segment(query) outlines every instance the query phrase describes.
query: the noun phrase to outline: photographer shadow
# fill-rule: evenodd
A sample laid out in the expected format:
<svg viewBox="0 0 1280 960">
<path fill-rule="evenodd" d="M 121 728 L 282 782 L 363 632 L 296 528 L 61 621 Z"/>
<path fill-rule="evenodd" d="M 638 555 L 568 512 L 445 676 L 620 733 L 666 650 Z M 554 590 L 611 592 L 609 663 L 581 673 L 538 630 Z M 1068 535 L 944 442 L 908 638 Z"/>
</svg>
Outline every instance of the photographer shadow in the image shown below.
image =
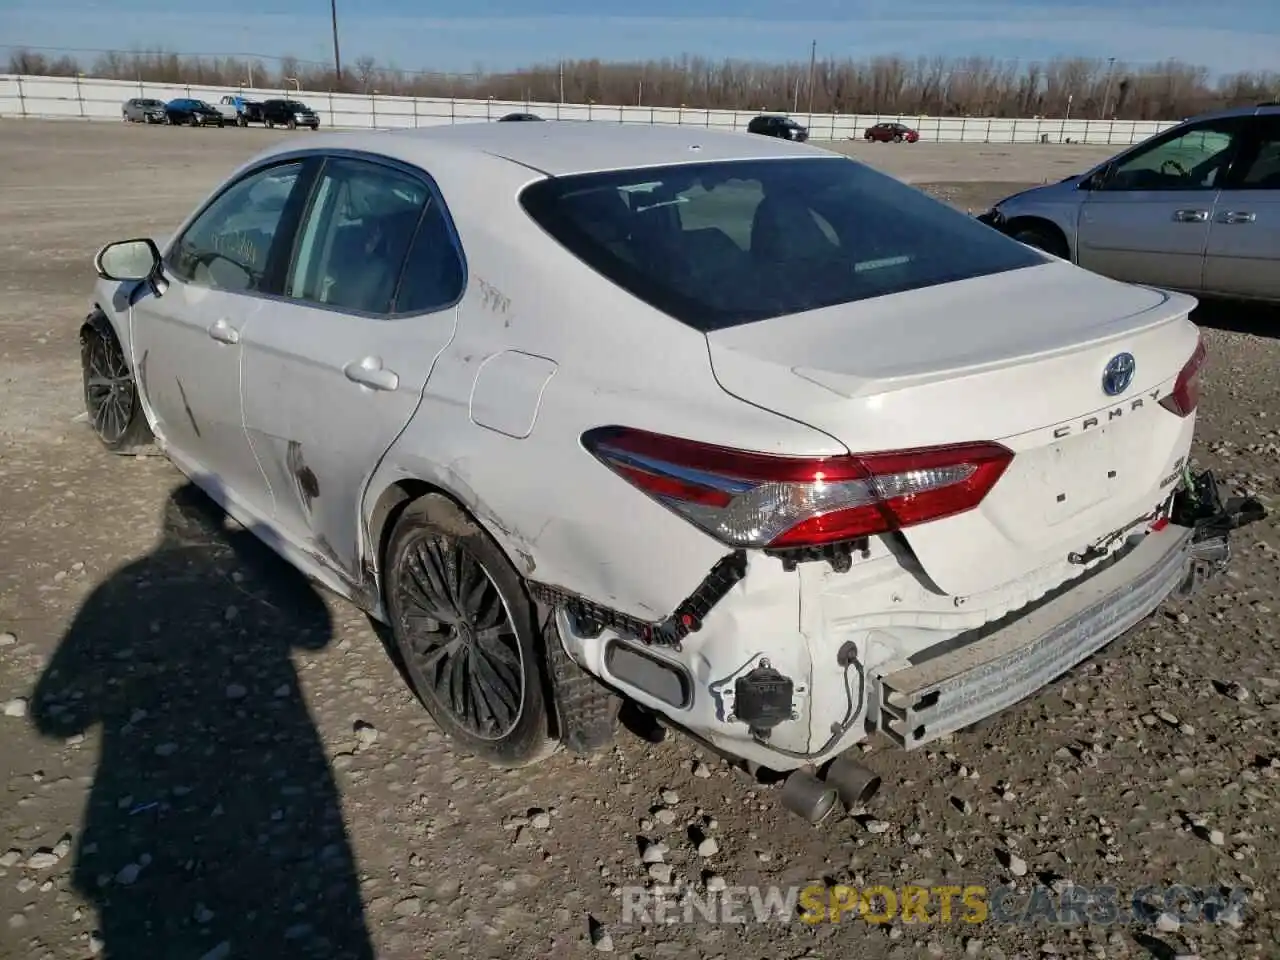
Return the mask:
<svg viewBox="0 0 1280 960">
<path fill-rule="evenodd" d="M 224 513 L 193 485 L 184 485 L 166 501 L 160 544 L 148 555 L 116 572 L 90 595 L 63 638 L 32 696 L 33 719 L 41 735 L 68 739 L 100 727 L 101 754 L 75 849 L 73 888 L 99 911 L 102 957 L 164 960 L 310 957 L 372 959 L 354 857 L 348 841 L 337 787 L 302 693 L 291 653 L 323 649 L 334 633 L 327 608 L 315 588 L 246 529 L 228 530 Z"/>
</svg>

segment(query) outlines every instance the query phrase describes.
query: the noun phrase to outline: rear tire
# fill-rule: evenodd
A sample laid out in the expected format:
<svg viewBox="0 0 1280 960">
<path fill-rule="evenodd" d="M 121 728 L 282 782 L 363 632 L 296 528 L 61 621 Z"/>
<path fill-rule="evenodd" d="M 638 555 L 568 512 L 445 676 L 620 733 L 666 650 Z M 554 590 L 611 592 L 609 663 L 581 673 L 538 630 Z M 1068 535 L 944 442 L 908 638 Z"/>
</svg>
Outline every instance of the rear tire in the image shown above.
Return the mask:
<svg viewBox="0 0 1280 960">
<path fill-rule="evenodd" d="M 1070 260 L 1070 252 L 1064 237 L 1055 229 L 1050 227 L 1036 224 L 1030 224 L 1014 228 L 1008 233 L 1013 239 L 1065 260 Z"/>
<path fill-rule="evenodd" d="M 560 636 L 553 610 L 545 610 L 541 634 L 551 673 L 557 734 L 560 742 L 571 752 L 581 755 L 592 753 L 611 745 L 621 724 L 620 716 L 623 700 L 594 676 L 575 662 L 565 649 Z"/>
<path fill-rule="evenodd" d="M 394 524 L 385 559 L 385 601 L 391 631 L 415 692 L 436 723 L 462 750 L 502 767 L 522 767 L 551 755 L 558 744 L 551 734 L 548 672 L 533 609 L 520 578 L 499 547 L 478 524 L 445 496 L 429 495 L 409 504 Z"/>
<path fill-rule="evenodd" d="M 124 355 L 122 347 L 106 319 L 99 315 L 82 329 L 80 339 L 85 405 L 91 427 L 105 448 L 116 454 L 133 454 L 152 447 L 153 436 L 142 408 L 136 381 Z"/>
<path fill-rule="evenodd" d="M 287 128 L 294 131 L 297 127 L 297 123 L 295 119 L 290 119 L 287 123 Z"/>
</svg>

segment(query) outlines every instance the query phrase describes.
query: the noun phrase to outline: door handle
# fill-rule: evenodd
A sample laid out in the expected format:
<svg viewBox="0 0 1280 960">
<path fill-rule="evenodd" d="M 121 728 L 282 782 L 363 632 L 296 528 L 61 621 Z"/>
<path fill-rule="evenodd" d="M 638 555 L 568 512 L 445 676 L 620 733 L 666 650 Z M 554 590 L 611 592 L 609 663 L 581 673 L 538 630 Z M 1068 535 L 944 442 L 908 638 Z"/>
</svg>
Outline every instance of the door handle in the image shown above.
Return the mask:
<svg viewBox="0 0 1280 960">
<path fill-rule="evenodd" d="M 344 374 L 349 380 L 372 389 L 384 391 L 395 391 L 398 387 L 399 379 L 396 373 L 383 367 L 381 358 L 369 356 L 359 361 L 350 363 L 344 367 Z"/>
<path fill-rule="evenodd" d="M 1174 211 L 1173 218 L 1176 222 L 1189 223 L 1196 223 L 1207 222 L 1209 218 L 1209 213 L 1207 210 L 1186 209 Z"/>
<path fill-rule="evenodd" d="M 1252 212 L 1236 211 L 1227 211 L 1218 216 L 1217 221 L 1224 224 L 1233 224 L 1250 223 L 1256 221 L 1256 214 Z"/>
<path fill-rule="evenodd" d="M 208 328 L 208 333 L 211 338 L 217 341 L 228 344 L 237 344 L 240 338 L 239 331 L 234 328 L 224 319 L 219 319 Z"/>
</svg>

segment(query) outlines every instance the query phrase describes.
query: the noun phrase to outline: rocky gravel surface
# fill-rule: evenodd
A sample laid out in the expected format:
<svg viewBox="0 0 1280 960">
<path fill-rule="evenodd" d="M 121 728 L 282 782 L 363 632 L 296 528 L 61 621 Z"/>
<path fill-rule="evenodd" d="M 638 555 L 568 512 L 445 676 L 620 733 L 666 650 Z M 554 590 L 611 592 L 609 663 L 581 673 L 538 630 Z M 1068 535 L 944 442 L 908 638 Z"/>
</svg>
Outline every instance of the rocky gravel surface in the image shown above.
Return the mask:
<svg viewBox="0 0 1280 960">
<path fill-rule="evenodd" d="M 624 731 L 614 747 L 587 759 L 560 754 L 534 767 L 506 773 L 453 753 L 412 697 L 368 620 L 347 604 L 308 586 L 246 532 L 223 520 L 160 458 L 113 458 L 99 450 L 82 421 L 75 336 L 91 285 L 88 256 L 105 239 L 167 229 L 216 179 L 271 135 L 264 131 L 186 131 L 0 121 L 0 464 L 0 957 L 219 960 L 298 957 L 493 958 L 615 954 L 631 958 L 1042 957 L 1280 957 L 1280 625 L 1280 515 L 1239 533 L 1231 572 L 1195 598 L 1168 607 L 1034 698 L 935 747 L 906 755 L 875 742 L 865 754 L 885 784 L 868 808 L 813 829 L 779 810 L 776 787 L 755 783 L 679 736 L 654 745 Z M 1210 349 L 1195 457 L 1276 509 L 1280 456 L 1280 314 L 1217 305 L 1199 311 Z M 1008 887 L 1018 910 L 980 924 L 941 915 L 935 896 L 924 919 L 807 924 L 786 910 L 772 922 L 710 922 L 677 907 L 769 888 Z M 1122 906 L 1143 889 L 1148 908 L 1114 922 L 1051 923 L 1031 909 L 1033 889 L 1096 907 L 1113 886 Z M 957 171 L 964 155 L 941 162 L 927 189 L 960 207 L 985 205 L 1014 187 Z M 1162 892 L 1171 885 L 1238 894 L 1203 919 Z M 649 896 L 678 906 L 641 924 L 627 908 Z"/>
</svg>

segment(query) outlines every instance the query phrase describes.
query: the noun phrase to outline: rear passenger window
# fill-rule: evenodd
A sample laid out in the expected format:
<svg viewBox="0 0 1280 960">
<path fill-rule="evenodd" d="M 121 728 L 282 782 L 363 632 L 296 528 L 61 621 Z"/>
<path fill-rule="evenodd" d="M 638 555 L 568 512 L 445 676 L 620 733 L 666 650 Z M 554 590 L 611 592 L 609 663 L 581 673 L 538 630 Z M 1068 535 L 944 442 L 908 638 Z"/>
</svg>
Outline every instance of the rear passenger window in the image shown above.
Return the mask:
<svg viewBox="0 0 1280 960">
<path fill-rule="evenodd" d="M 310 208 L 300 230 L 296 256 L 286 287 L 289 297 L 361 313 L 389 314 L 398 279 L 430 193 L 424 181 L 383 165 L 362 161 L 342 159 L 327 162 L 317 182 Z"/>
<path fill-rule="evenodd" d="M 1240 175 L 1237 189 L 1249 189 L 1280 190 L 1280 116 L 1269 116 L 1255 119 L 1256 139 Z"/>
<path fill-rule="evenodd" d="M 434 196 L 430 198 L 407 258 L 396 299 L 394 311 L 399 314 L 420 313 L 436 310 L 452 305 L 462 294 L 464 282 L 463 265 L 443 207 L 439 199 Z"/>
</svg>

